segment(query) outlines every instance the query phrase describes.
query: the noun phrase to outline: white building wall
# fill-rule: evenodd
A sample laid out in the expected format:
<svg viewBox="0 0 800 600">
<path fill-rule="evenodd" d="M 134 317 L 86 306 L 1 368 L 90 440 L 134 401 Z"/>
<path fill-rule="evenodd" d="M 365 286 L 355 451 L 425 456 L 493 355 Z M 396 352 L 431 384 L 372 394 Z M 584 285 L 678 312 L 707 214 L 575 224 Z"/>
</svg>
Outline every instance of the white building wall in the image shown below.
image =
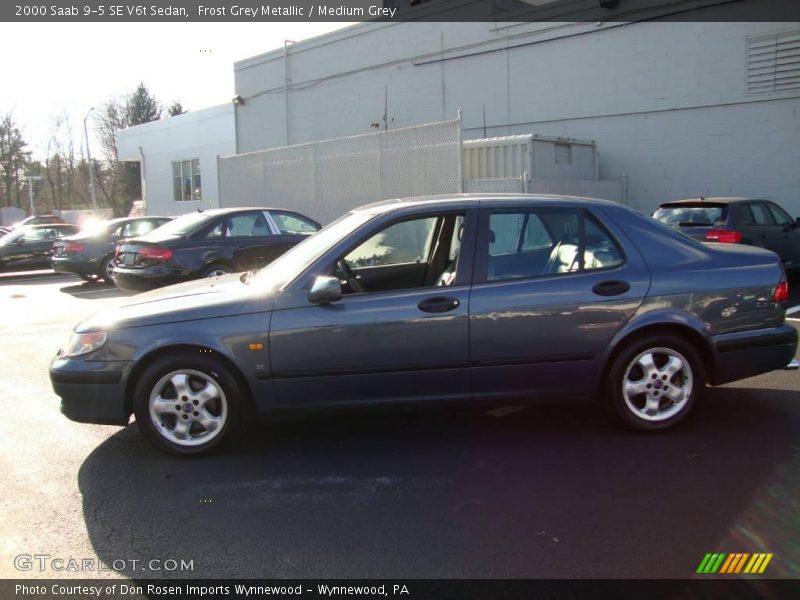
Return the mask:
<svg viewBox="0 0 800 600">
<path fill-rule="evenodd" d="M 799 23 L 540 23 L 507 25 L 487 23 L 420 23 L 362 24 L 288 47 L 290 144 L 368 132 L 372 123 L 381 123 L 387 95 L 390 127 L 400 127 L 454 117 L 459 108 L 463 109 L 465 139 L 528 133 L 596 140 L 600 158 L 600 179 L 617 179 L 628 174 L 628 203 L 646 211 L 665 200 L 698 195 L 755 195 L 775 199 L 800 217 L 800 91 L 748 95 L 746 88 L 746 50 L 748 38 L 799 30 Z M 236 91 L 245 101 L 237 109 L 238 153 L 285 145 L 284 54 L 282 49 L 235 63 Z"/>
<path fill-rule="evenodd" d="M 121 160 L 138 161 L 140 147 L 144 156 L 144 171 L 147 214 L 171 216 L 193 211 L 199 208 L 213 208 L 219 206 L 217 166 L 217 156 L 235 154 L 235 114 L 232 104 L 225 104 L 160 120 L 119 131 L 117 135 L 118 152 Z M 200 160 L 202 195 L 202 201 L 174 201 L 172 162 L 196 158 Z"/>
</svg>

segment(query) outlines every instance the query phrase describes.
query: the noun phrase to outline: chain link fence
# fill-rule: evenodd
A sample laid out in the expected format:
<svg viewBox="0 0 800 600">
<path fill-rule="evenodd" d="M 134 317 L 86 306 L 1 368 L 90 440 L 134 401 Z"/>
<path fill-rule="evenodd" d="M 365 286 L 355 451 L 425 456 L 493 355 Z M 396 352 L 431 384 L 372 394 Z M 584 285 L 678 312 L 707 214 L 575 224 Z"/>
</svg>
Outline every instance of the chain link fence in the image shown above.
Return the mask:
<svg viewBox="0 0 800 600">
<path fill-rule="evenodd" d="M 464 191 L 468 193 L 524 193 L 524 182 L 522 178 L 483 178 L 481 179 L 465 179 L 464 186 Z"/>
<path fill-rule="evenodd" d="M 386 199 L 445 193 L 459 193 L 462 187 L 461 118 L 454 120 L 286 147 L 220 158 L 218 168 L 221 207 L 248 206 L 271 206 L 295 210 L 326 224 L 357 206 Z"/>
</svg>

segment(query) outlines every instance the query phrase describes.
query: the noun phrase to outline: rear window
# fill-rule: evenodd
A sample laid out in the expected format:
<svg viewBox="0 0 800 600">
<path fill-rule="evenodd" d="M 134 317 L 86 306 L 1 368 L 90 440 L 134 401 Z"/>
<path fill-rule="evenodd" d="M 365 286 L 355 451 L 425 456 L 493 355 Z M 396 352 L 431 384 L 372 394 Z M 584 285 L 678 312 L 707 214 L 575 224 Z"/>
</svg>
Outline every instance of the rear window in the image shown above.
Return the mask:
<svg viewBox="0 0 800 600">
<path fill-rule="evenodd" d="M 667 225 L 674 226 L 689 227 L 696 226 L 700 227 L 724 224 L 727 219 L 727 205 L 710 205 L 706 204 L 696 205 L 691 205 L 683 204 L 681 205 L 664 205 L 658 208 L 652 215 L 655 219 Z"/>
</svg>

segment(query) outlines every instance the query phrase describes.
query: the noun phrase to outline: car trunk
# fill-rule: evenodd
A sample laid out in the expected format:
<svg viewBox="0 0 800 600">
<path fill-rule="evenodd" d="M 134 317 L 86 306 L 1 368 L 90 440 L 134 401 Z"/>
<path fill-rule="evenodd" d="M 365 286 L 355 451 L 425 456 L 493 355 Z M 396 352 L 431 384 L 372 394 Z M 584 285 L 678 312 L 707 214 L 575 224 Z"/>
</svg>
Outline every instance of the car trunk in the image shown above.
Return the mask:
<svg viewBox="0 0 800 600">
<path fill-rule="evenodd" d="M 132 238 L 118 243 L 115 255 L 115 261 L 118 266 L 127 269 L 143 269 L 155 263 L 163 264 L 169 262 L 169 258 L 161 258 L 157 259 L 146 256 L 148 248 L 152 250 L 162 249 L 169 251 L 168 246 L 161 241 L 157 242 L 136 238 Z M 141 255 L 144 249 L 145 255 Z M 173 240 L 178 238 L 173 236 Z"/>
</svg>

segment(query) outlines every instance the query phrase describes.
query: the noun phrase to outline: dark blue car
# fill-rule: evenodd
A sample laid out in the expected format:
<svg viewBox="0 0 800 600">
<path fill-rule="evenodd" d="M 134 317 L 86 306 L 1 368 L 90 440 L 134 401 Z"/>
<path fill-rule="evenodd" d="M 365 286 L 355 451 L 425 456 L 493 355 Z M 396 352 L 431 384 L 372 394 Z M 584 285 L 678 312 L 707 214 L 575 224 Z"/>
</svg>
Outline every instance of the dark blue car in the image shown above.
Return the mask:
<svg viewBox="0 0 800 600">
<path fill-rule="evenodd" d="M 798 333 L 784 322 L 788 285 L 777 255 L 764 249 L 722 244 L 701 244 L 625 207 L 599 200 L 501 195 L 462 195 L 381 202 L 350 212 L 254 274 L 231 275 L 178 285 L 130 298 L 128 304 L 80 323 L 51 364 L 50 376 L 65 415 L 76 421 L 125 425 L 133 413 L 141 430 L 160 449 L 182 454 L 200 453 L 234 437 L 245 421 L 279 412 L 350 406 L 417 403 L 440 405 L 451 402 L 524 403 L 547 397 L 597 397 L 630 426 L 645 431 L 665 430 L 687 416 L 706 384 L 717 385 L 783 367 L 794 357 Z"/>
</svg>

